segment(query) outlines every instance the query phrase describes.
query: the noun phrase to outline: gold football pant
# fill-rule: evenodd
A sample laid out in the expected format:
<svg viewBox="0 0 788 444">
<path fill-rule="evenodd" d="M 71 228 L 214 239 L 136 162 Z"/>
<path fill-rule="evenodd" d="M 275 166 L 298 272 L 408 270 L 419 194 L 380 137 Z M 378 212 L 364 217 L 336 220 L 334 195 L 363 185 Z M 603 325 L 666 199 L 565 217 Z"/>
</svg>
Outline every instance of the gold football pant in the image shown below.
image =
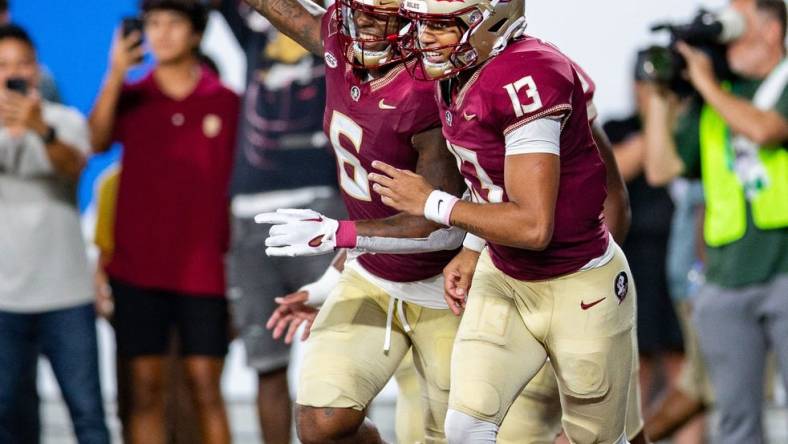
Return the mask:
<svg viewBox="0 0 788 444">
<path fill-rule="evenodd" d="M 352 408 L 363 411 L 394 374 L 406 354 L 411 349 L 424 401 L 424 434 L 426 443 L 446 442 L 443 430 L 449 392 L 449 374 L 452 348 L 459 321 L 448 309 L 430 309 L 414 304 L 404 303 L 405 318 L 411 329 L 408 333 L 397 315 L 393 318 L 390 350 L 383 351 L 390 295 L 351 269 L 346 268 L 339 283 L 318 314 L 307 342 L 297 392 L 297 404 L 315 407 Z"/>
<path fill-rule="evenodd" d="M 615 443 L 625 434 L 626 416 L 634 358 L 635 290 L 626 258 L 616 245 L 616 251 L 611 261 L 604 266 L 545 281 L 527 282 L 509 277 L 495 267 L 486 251 L 481 255 L 453 351 L 450 408 L 498 426 L 527 383 L 535 377 L 549 356 L 555 371 L 563 411 L 562 425 L 570 440 L 575 443 Z"/>
</svg>

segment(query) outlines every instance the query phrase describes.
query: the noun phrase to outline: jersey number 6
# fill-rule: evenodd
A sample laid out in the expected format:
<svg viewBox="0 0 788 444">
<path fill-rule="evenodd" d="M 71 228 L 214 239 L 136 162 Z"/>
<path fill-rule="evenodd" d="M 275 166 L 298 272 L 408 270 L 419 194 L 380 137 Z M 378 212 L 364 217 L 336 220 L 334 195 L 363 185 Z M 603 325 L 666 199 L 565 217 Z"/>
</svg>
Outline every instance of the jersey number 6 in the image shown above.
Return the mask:
<svg viewBox="0 0 788 444">
<path fill-rule="evenodd" d="M 339 181 L 342 188 L 347 194 L 358 200 L 367 201 L 372 201 L 367 171 L 363 167 L 357 156 L 361 148 L 363 133 L 363 129 L 349 117 L 335 110 L 332 115 L 329 131 L 329 137 L 336 154 L 340 178 Z M 340 141 L 340 134 L 352 144 L 352 151 L 343 147 Z M 352 175 L 348 173 L 347 164 L 351 167 Z"/>
</svg>

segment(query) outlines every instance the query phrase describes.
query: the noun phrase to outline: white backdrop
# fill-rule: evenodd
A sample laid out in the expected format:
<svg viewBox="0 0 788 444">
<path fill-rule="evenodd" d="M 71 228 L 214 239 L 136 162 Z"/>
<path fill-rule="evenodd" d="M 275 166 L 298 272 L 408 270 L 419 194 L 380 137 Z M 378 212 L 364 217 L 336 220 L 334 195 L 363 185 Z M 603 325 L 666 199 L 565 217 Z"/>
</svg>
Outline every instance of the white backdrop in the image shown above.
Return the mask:
<svg viewBox="0 0 788 444">
<path fill-rule="evenodd" d="M 711 9 L 720 7 L 728 2 L 724 0 L 614 0 L 585 1 L 577 0 L 530 0 L 528 4 L 529 34 L 551 41 L 579 63 L 593 78 L 597 85 L 596 104 L 603 120 L 631 112 L 632 108 L 631 88 L 632 66 L 636 49 L 660 40 L 648 32 L 649 25 L 670 18 L 680 20 L 688 19 L 701 5 Z M 223 20 L 218 14 L 214 14 L 208 28 L 204 45 L 205 52 L 217 61 L 226 83 L 238 91 L 244 88 L 245 65 L 244 56 Z M 245 368 L 242 347 L 235 343 L 228 358 L 224 381 L 225 391 L 229 399 L 251 399 L 256 388 L 254 374 Z M 114 366 L 114 349 L 111 330 L 103 320 L 100 324 L 100 347 L 102 371 L 102 384 L 106 395 L 109 399 L 115 395 Z M 42 367 L 41 389 L 44 396 L 58 396 L 58 391 L 47 364 Z M 293 376 L 297 369 L 298 355 L 296 350 L 295 365 L 290 369 Z M 391 396 L 393 390 L 389 386 L 385 396 Z"/>
<path fill-rule="evenodd" d="M 648 30 L 653 23 L 670 19 L 683 21 L 689 19 L 702 5 L 708 9 L 717 9 L 727 4 L 728 0 L 603 0 L 593 1 L 571 0 L 527 0 L 528 33 L 555 43 L 568 55 L 574 59 L 592 76 L 598 87 L 596 103 L 603 120 L 630 112 L 632 108 L 630 87 L 635 54 L 638 49 L 655 42 L 666 43 L 665 35 L 652 35 Z M 239 90 L 243 87 L 245 68 L 243 55 L 219 16 L 212 21 L 204 46 L 207 53 L 217 59 L 227 82 Z"/>
</svg>

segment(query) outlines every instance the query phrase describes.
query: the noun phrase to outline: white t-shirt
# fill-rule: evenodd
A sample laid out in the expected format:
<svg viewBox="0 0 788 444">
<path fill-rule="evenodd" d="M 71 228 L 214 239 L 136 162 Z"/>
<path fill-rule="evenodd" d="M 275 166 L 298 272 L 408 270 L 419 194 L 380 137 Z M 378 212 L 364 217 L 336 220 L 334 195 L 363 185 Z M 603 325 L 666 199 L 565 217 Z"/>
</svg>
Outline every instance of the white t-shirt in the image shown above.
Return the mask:
<svg viewBox="0 0 788 444">
<path fill-rule="evenodd" d="M 86 247 L 82 235 L 76 200 L 76 186 L 56 175 L 47 155 L 44 143 L 38 135 L 29 132 L 20 137 L 12 137 L 5 127 L 0 127 L 0 310 L 21 313 L 33 313 L 73 307 L 91 302 L 94 298 L 91 275 L 86 256 Z M 87 153 L 90 147 L 88 126 L 83 116 L 74 109 L 55 104 L 43 102 L 43 120 L 56 129 L 58 140 Z"/>
</svg>

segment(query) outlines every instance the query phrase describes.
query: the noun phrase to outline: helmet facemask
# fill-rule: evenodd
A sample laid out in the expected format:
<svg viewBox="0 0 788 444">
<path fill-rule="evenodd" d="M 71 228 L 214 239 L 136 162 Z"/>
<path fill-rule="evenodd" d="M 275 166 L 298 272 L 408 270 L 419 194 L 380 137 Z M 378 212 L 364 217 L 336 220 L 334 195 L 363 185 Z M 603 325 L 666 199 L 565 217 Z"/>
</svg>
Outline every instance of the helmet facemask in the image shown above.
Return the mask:
<svg viewBox="0 0 788 444">
<path fill-rule="evenodd" d="M 475 65 L 478 58 L 478 52 L 468 43 L 468 38 L 477 22 L 481 21 L 482 13 L 475 7 L 471 7 L 462 17 L 434 16 L 421 15 L 416 19 L 411 13 L 405 12 L 412 21 L 407 27 L 408 35 L 402 39 L 403 53 L 416 55 L 422 63 L 416 64 L 412 74 L 421 80 L 437 80 L 455 76 L 460 72 Z M 454 43 L 437 46 L 425 47 L 422 43 L 422 35 L 427 32 L 440 33 L 443 29 L 455 27 L 459 28 L 459 39 Z M 468 27 L 465 23 L 472 23 Z"/>
<path fill-rule="evenodd" d="M 387 7 L 371 4 L 376 2 L 363 3 L 357 0 L 338 0 L 336 10 L 340 39 L 342 43 L 344 56 L 349 64 L 356 68 L 363 69 L 374 69 L 402 61 L 404 57 L 400 51 L 399 38 L 403 21 L 398 14 L 395 2 L 393 7 Z"/>
</svg>

